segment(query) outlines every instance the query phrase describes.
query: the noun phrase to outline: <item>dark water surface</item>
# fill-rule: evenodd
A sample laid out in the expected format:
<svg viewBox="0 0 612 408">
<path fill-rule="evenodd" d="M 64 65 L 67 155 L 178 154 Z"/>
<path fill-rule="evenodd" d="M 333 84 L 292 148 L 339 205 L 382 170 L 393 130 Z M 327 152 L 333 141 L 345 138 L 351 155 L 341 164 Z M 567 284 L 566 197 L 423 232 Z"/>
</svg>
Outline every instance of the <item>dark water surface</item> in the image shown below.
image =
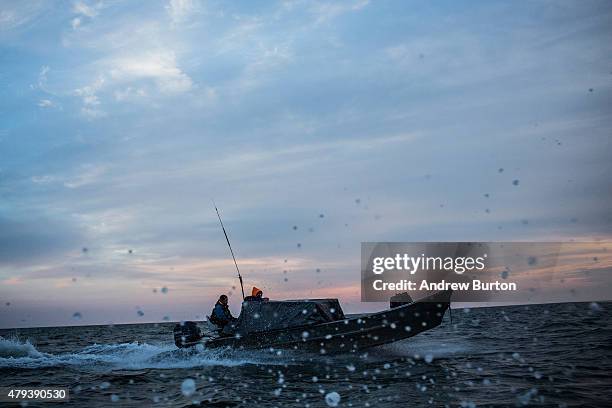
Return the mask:
<svg viewBox="0 0 612 408">
<path fill-rule="evenodd" d="M 597 407 L 612 406 L 612 303 L 571 304 L 501 307 L 453 311 L 453 325 L 447 315 L 442 326 L 399 343 L 374 349 L 363 355 L 316 355 L 299 352 L 208 350 L 177 350 L 172 341 L 172 324 L 151 324 L 0 330 L 0 386 L 61 386 L 70 388 L 70 403 L 30 403 L 29 406 L 187 406 L 195 403 L 204 406 L 293 406 L 312 407 L 334 405 L 335 392 L 340 398 L 338 406 L 355 407 L 436 406 L 592 406 Z M 189 382 L 185 379 L 193 379 L 197 390 L 189 396 Z"/>
</svg>

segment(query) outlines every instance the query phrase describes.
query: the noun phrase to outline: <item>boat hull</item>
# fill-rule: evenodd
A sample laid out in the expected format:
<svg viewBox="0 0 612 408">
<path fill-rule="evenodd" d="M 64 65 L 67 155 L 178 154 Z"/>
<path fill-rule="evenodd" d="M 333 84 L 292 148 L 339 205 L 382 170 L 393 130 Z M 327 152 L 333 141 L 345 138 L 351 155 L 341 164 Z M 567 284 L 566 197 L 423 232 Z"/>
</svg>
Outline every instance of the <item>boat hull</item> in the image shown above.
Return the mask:
<svg viewBox="0 0 612 408">
<path fill-rule="evenodd" d="M 413 303 L 376 313 L 319 324 L 250 334 L 244 337 L 236 336 L 219 337 L 204 342 L 207 348 L 229 347 L 236 349 L 296 349 L 313 351 L 324 354 L 331 353 L 345 353 L 357 352 L 372 347 L 390 343 L 408 338 L 435 327 L 441 324 L 443 317 L 450 304 L 451 290 L 439 292 Z"/>
</svg>

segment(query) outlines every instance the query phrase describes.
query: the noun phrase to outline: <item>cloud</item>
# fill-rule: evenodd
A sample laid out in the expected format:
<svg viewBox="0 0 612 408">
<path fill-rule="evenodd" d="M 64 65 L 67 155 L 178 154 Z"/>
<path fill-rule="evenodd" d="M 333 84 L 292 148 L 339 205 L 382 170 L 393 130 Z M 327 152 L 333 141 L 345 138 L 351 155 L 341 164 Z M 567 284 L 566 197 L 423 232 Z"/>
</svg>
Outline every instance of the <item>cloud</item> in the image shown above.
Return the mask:
<svg viewBox="0 0 612 408">
<path fill-rule="evenodd" d="M 135 87 L 129 86 L 125 88 L 117 90 L 114 93 L 115 100 L 120 101 L 125 101 L 138 99 L 147 97 L 147 91 L 141 87 L 139 88 Z"/>
<path fill-rule="evenodd" d="M 358 0 L 356 1 L 326 2 L 313 2 L 310 6 L 310 11 L 315 17 L 315 23 L 320 24 L 331 20 L 339 16 L 348 12 L 353 12 L 361 10 L 369 4 L 369 0 Z"/>
<path fill-rule="evenodd" d="M 46 184 L 51 183 L 57 181 L 57 177 L 56 176 L 48 175 L 43 175 L 41 176 L 33 176 L 31 177 L 31 181 L 36 184 Z"/>
<path fill-rule="evenodd" d="M 71 175 L 58 175 L 48 174 L 32 176 L 30 179 L 32 183 L 40 185 L 47 185 L 55 183 L 58 183 L 69 189 L 74 189 L 95 183 L 101 179 L 101 177 L 107 173 L 107 165 L 91 164 L 85 164 L 78 167 L 76 173 Z"/>
<path fill-rule="evenodd" d="M 201 5 L 199 1 L 193 0 L 170 0 L 165 7 L 169 16 L 175 24 L 183 22 L 187 20 L 195 13 L 199 12 L 201 9 Z"/>
<path fill-rule="evenodd" d="M 40 99 L 38 103 L 38 106 L 44 108 L 48 108 L 55 107 L 55 105 L 51 100 L 47 99 Z"/>
<path fill-rule="evenodd" d="M 106 166 L 100 165 L 83 165 L 80 169 L 77 175 L 64 181 L 64 186 L 72 189 L 77 188 L 94 183 L 103 175 L 106 173 Z"/>
<path fill-rule="evenodd" d="M 76 17 L 71 20 L 71 27 L 75 30 L 80 27 L 82 20 L 81 22 L 81 18 L 77 17 Z"/>
<path fill-rule="evenodd" d="M 20 220 L 10 219 L 0 216 L 0 265 L 6 266 L 25 265 L 35 265 L 53 258 L 60 256 L 66 252 L 80 247 L 83 237 L 80 231 L 74 225 L 56 220 L 50 220 L 46 217 L 38 217 L 29 213 L 28 219 Z"/>
<path fill-rule="evenodd" d="M 16 2 L 4 1 L 1 6 L 0 13 L 0 31 L 4 31 L 16 29 L 27 25 L 32 22 L 45 11 L 46 8 L 49 7 L 49 3 L 41 0 L 34 0 L 32 1 Z"/>
<path fill-rule="evenodd" d="M 57 97 L 56 93 L 49 90 L 47 85 L 48 81 L 48 74 L 51 70 L 49 66 L 43 65 L 40 69 L 38 76 L 36 85 L 30 85 L 31 89 L 40 91 L 40 92 L 45 95 L 40 97 L 37 103 L 37 106 L 43 108 L 56 108 L 61 109 L 61 105 L 49 96 Z"/>
<path fill-rule="evenodd" d="M 76 14 L 76 17 L 72 18 L 71 22 L 71 26 L 74 31 L 80 28 L 84 22 L 84 20 L 92 20 L 98 16 L 100 11 L 104 6 L 103 2 L 98 2 L 92 5 L 86 2 L 82 1 L 78 1 L 73 4 L 72 12 Z"/>
<path fill-rule="evenodd" d="M 78 1 L 73 4 L 73 12 L 80 15 L 90 18 L 93 18 L 97 16 L 100 8 L 101 8 L 102 4 L 98 2 L 95 6 L 91 6 L 86 3 L 82 1 Z"/>
<path fill-rule="evenodd" d="M 81 113 L 89 119 L 97 119 L 106 116 L 106 112 L 105 112 L 99 108 L 100 101 L 97 95 L 98 91 L 103 87 L 106 82 L 104 76 L 99 76 L 95 81 L 88 85 L 74 90 L 75 95 L 81 98 L 82 102 Z"/>
<path fill-rule="evenodd" d="M 106 62 L 110 68 L 109 73 L 110 79 L 118 83 L 130 82 L 145 79 L 153 80 L 161 92 L 170 94 L 175 93 L 182 93 L 188 91 L 192 88 L 193 83 L 190 77 L 181 70 L 178 66 L 175 53 L 167 50 L 159 50 L 142 53 L 138 55 L 123 56 L 115 57 Z"/>
<path fill-rule="evenodd" d="M 50 67 L 45 65 L 43 65 L 40 70 L 38 77 L 38 85 L 39 89 L 44 90 L 46 90 L 47 80 L 48 80 L 47 75 L 50 71 Z"/>
<path fill-rule="evenodd" d="M 90 120 L 104 117 L 108 115 L 107 109 L 101 106 L 107 106 L 109 96 L 118 102 L 153 101 L 160 97 L 171 96 L 188 92 L 195 88 L 193 81 L 179 66 L 175 52 L 162 48 L 135 53 L 124 50 L 118 51 L 112 50 L 110 55 L 95 62 L 92 67 L 97 79 L 84 86 L 74 89 L 73 94 L 81 99 L 81 114 Z M 209 86 L 204 89 L 214 92 Z"/>
</svg>

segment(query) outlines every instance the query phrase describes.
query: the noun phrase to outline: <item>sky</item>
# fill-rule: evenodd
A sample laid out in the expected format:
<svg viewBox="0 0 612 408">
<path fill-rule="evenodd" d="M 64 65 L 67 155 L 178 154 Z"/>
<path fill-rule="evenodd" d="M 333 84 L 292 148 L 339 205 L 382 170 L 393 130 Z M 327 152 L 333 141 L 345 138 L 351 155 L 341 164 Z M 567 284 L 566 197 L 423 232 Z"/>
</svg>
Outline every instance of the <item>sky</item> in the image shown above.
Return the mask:
<svg viewBox="0 0 612 408">
<path fill-rule="evenodd" d="M 0 1 L 0 327 L 139 322 L 203 318 L 220 293 L 229 293 L 231 308 L 237 314 L 240 304 L 234 267 L 211 201 L 219 207 L 248 289 L 256 284 L 271 298 L 338 297 L 347 312 L 374 310 L 381 305 L 360 303 L 360 242 L 370 241 L 609 241 L 612 234 L 612 147 L 612 4 L 608 1 L 463 2 L 354 1 L 270 1 L 228 2 L 176 0 L 143 2 L 137 1 Z"/>
</svg>

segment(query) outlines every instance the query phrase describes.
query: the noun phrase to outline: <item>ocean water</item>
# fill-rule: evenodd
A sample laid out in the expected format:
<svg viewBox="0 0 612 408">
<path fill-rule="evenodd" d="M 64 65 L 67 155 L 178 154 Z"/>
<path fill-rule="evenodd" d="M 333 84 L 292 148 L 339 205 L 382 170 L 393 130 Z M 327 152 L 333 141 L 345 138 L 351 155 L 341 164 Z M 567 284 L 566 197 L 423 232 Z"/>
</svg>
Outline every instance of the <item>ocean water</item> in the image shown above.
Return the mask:
<svg viewBox="0 0 612 408">
<path fill-rule="evenodd" d="M 323 355 L 289 351 L 179 350 L 172 344 L 172 323 L 0 330 L 0 386 L 61 386 L 70 388 L 70 401 L 66 403 L 31 403 L 27 406 L 161 406 L 182 407 L 194 404 L 217 407 L 258 406 L 344 407 L 449 406 L 458 407 L 491 406 L 612 407 L 612 303 L 575 303 L 452 310 L 452 323 L 448 314 L 440 327 L 401 342 L 372 349 L 360 355 Z"/>
</svg>

